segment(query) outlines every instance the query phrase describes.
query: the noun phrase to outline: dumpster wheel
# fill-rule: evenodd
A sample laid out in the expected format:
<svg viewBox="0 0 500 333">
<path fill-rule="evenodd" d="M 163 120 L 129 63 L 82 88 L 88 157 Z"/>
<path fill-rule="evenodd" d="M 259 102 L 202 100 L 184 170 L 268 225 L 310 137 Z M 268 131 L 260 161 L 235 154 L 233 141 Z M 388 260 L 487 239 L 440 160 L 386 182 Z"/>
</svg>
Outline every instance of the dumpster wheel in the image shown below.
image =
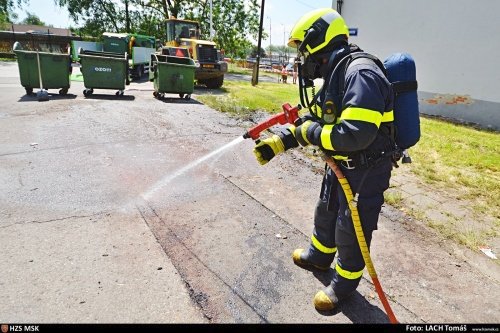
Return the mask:
<svg viewBox="0 0 500 333">
<path fill-rule="evenodd" d="M 186 94 L 184 97 L 185 100 L 190 100 L 191 99 L 191 95 L 190 94 Z"/>
<path fill-rule="evenodd" d="M 83 92 L 84 96 L 87 96 L 85 97 L 92 95 L 93 91 L 93 89 L 91 88 L 89 89 L 85 89 Z"/>
<path fill-rule="evenodd" d="M 28 96 L 33 94 L 33 88 L 27 87 L 26 89 L 25 87 L 26 95 L 28 95 Z"/>
<path fill-rule="evenodd" d="M 68 88 L 63 88 L 59 90 L 59 94 L 63 96 L 67 95 L 68 91 Z"/>
<path fill-rule="evenodd" d="M 120 90 L 116 92 L 115 95 L 118 96 L 123 96 L 124 95 L 124 91 L 122 90 Z"/>
</svg>

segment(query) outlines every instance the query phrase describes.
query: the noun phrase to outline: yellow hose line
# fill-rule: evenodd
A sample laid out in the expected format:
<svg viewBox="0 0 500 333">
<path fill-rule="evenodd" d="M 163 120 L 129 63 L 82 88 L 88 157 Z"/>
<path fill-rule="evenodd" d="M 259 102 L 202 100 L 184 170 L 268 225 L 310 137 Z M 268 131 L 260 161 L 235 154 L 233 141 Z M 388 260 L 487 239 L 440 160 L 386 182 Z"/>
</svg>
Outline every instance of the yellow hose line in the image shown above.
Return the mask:
<svg viewBox="0 0 500 333">
<path fill-rule="evenodd" d="M 368 246 L 365 239 L 359 215 L 352 191 L 348 182 L 346 178 L 338 178 L 339 182 L 344 192 L 351 212 L 351 216 L 359 246 L 368 271 L 371 277 L 377 277 L 377 276 L 369 251 Z"/>
<path fill-rule="evenodd" d="M 391 323 L 398 323 L 398 322 L 383 291 L 382 287 L 379 281 L 373 264 L 362 228 L 356 201 L 354 198 L 351 188 L 347 180 L 338 166 L 332 158 L 324 154 L 323 158 L 335 174 L 339 182 L 346 197 L 347 202 L 351 212 L 351 216 L 355 232 L 365 265 L 374 284 L 376 290 L 389 318 Z"/>
</svg>

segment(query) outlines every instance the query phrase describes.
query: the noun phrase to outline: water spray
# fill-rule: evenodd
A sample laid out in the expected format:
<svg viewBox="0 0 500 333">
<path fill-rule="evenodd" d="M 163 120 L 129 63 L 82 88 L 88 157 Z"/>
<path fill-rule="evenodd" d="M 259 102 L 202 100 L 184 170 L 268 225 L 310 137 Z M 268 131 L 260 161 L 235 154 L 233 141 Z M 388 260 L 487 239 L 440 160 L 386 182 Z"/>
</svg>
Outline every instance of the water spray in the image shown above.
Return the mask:
<svg viewBox="0 0 500 333">
<path fill-rule="evenodd" d="M 147 200 L 151 199 L 154 193 L 165 186 L 173 180 L 178 177 L 207 160 L 219 154 L 233 146 L 245 140 L 240 136 L 232 141 L 217 149 L 207 154 L 183 167 L 172 173 L 165 176 L 160 180 L 151 186 L 148 190 L 144 192 L 140 195 L 143 199 Z"/>
<path fill-rule="evenodd" d="M 154 194 L 173 180 L 178 177 L 207 160 L 238 144 L 247 138 L 251 138 L 254 140 L 258 140 L 261 132 L 274 125 L 279 124 L 283 125 L 287 123 L 293 124 L 299 118 L 298 113 L 301 109 L 300 105 L 293 108 L 289 103 L 282 105 L 283 112 L 274 116 L 263 122 L 256 125 L 250 129 L 242 136 L 240 136 L 223 146 L 207 154 L 170 174 L 166 175 L 161 179 L 150 187 L 147 191 L 146 191 L 139 195 L 145 200 L 151 199 Z"/>
</svg>

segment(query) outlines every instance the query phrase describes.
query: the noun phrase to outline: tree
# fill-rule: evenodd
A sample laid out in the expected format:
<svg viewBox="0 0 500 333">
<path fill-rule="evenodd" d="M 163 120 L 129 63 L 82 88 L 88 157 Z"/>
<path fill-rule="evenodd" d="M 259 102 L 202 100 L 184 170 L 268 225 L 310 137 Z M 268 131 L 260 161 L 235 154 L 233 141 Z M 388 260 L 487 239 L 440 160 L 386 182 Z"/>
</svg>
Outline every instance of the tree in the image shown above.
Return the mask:
<svg viewBox="0 0 500 333">
<path fill-rule="evenodd" d="M 199 2 L 201 1 L 185 0 L 136 0 L 135 3 L 141 7 L 150 9 L 163 20 L 172 17 L 178 17 L 180 13 L 182 8 L 183 8 L 191 2 Z"/>
<path fill-rule="evenodd" d="M 93 35 L 99 35 L 106 31 L 115 32 L 120 32 L 126 29 L 125 14 L 126 5 L 122 10 L 122 5 L 124 1 L 117 2 L 112 0 L 56 0 L 56 2 L 59 6 L 67 8 L 71 18 L 78 24 L 83 22 L 83 26 L 80 28 L 80 32 L 87 33 Z M 128 0 L 124 2 L 128 5 Z"/>
<path fill-rule="evenodd" d="M 7 30 L 9 25 L 9 23 L 7 15 L 4 13 L 0 13 L 0 30 Z"/>
<path fill-rule="evenodd" d="M 32 13 L 28 12 L 27 13 L 27 17 L 20 23 L 25 24 L 34 25 L 45 26 L 45 22 L 41 21 L 39 17 Z"/>
<path fill-rule="evenodd" d="M 251 50 L 250 57 L 255 58 L 256 58 L 258 53 L 257 47 L 258 46 L 254 45 Z M 266 58 L 267 56 L 267 55 L 264 48 L 261 47 L 260 52 L 260 58 Z"/>
<path fill-rule="evenodd" d="M 216 32 L 214 40 L 220 48 L 224 50 L 227 55 L 235 57 L 245 57 L 247 50 L 253 47 L 247 36 L 251 36 L 256 40 L 259 28 L 259 11 L 260 7 L 257 0 L 213 0 L 213 27 Z M 208 39 L 210 35 L 210 0 L 136 0 L 135 3 L 141 7 L 150 9 L 153 15 L 158 15 L 159 25 L 163 20 L 173 16 L 179 18 L 190 19 L 200 23 L 203 38 Z M 161 37 L 165 33 L 161 31 Z"/>
<path fill-rule="evenodd" d="M 173 16 L 180 18 L 190 19 L 198 21 L 202 27 L 203 38 L 208 39 L 210 34 L 209 27 L 209 0 L 55 0 L 58 5 L 67 8 L 72 19 L 78 24 L 83 24 L 79 29 L 80 33 L 100 36 L 104 31 L 117 32 L 133 32 L 151 35 L 160 38 L 165 36 L 164 20 Z M 213 0 L 213 25 L 216 32 L 214 40 L 220 48 L 224 49 L 227 55 L 238 57 L 243 57 L 252 45 L 247 37 L 252 36 L 256 41 L 259 27 L 259 8 L 258 0 Z"/>
<path fill-rule="evenodd" d="M 30 1 L 28 0 L 0 0 L 0 24 L 3 20 L 4 23 L 12 23 L 12 19 L 17 19 L 17 14 L 13 12 L 14 8 L 16 7 L 20 8 L 25 4 L 26 4 Z"/>
<path fill-rule="evenodd" d="M 213 26 L 215 33 L 214 41 L 224 50 L 226 54 L 232 57 L 245 57 L 247 49 L 251 48 L 252 44 L 248 38 L 250 36 L 257 40 L 259 29 L 259 12 L 260 6 L 256 0 L 231 0 L 217 1 L 213 0 Z M 208 38 L 210 34 L 210 11 L 209 0 L 199 1 L 185 1 L 187 6 L 184 6 L 182 11 L 187 19 L 192 19 L 200 22 L 204 38 Z"/>
</svg>

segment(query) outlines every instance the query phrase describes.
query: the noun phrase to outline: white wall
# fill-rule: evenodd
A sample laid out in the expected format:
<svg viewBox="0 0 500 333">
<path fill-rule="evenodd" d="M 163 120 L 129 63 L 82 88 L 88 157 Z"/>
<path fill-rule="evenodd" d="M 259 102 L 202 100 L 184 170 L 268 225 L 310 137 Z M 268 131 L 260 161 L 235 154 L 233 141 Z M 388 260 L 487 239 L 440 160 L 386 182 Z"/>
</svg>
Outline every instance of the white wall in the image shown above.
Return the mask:
<svg viewBox="0 0 500 333">
<path fill-rule="evenodd" d="M 363 49 L 378 56 L 383 60 L 393 52 L 408 52 L 414 57 L 417 67 L 417 79 L 419 83 L 419 91 L 434 93 L 468 95 L 474 99 L 492 102 L 500 102 L 500 0 L 344 0 L 341 13 L 350 28 L 358 28 L 358 36 L 351 37 L 350 41 L 358 45 Z"/>
</svg>

